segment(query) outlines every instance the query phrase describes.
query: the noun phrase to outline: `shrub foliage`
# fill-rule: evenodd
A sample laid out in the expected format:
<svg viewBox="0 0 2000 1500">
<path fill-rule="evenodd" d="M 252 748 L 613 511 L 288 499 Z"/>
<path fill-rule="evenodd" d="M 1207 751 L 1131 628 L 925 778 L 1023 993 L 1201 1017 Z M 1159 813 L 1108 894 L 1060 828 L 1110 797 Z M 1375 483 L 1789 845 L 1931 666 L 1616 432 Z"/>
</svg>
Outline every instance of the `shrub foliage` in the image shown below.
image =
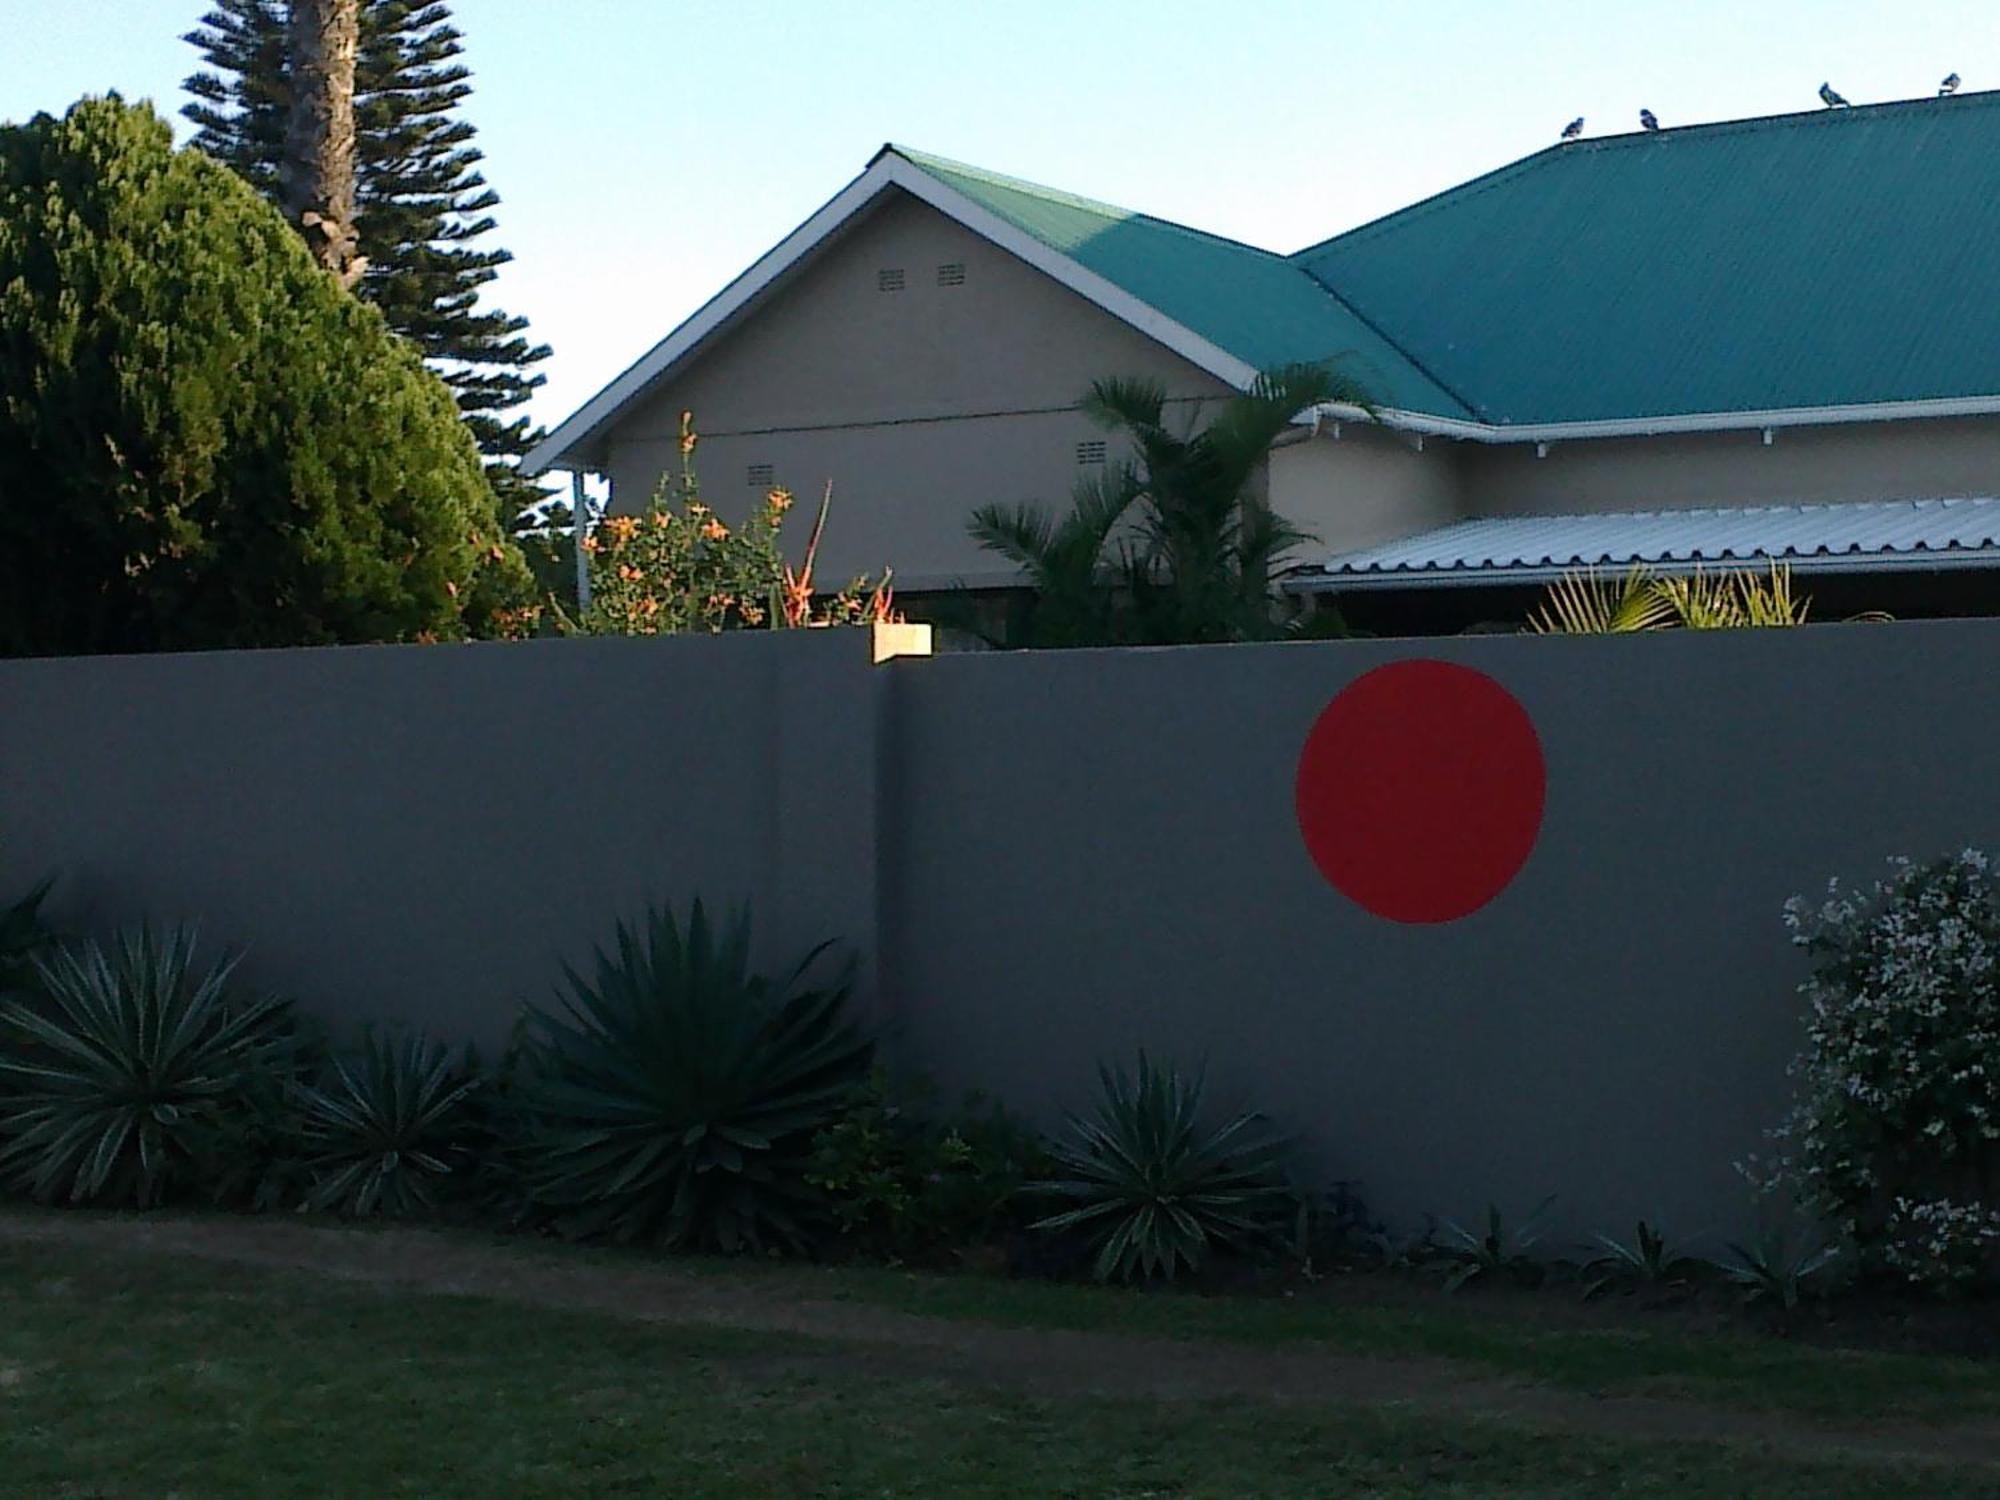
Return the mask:
<svg viewBox="0 0 2000 1500">
<path fill-rule="evenodd" d="M 937 1110 L 933 1089 L 921 1082 L 893 1084 L 885 1068 L 876 1067 L 866 1086 L 814 1140 L 807 1181 L 827 1194 L 833 1221 L 843 1247 L 896 1260 L 910 1260 L 989 1246 L 1002 1231 L 1014 1227 L 1020 1191 L 1049 1164 L 1037 1134 L 998 1107 L 973 1097 L 956 1113 Z"/>
<path fill-rule="evenodd" d="M 0 653 L 22 654 L 260 646 L 452 637 L 491 630 L 495 609 L 516 604 L 530 587 L 524 563 L 504 535 L 478 454 L 447 389 L 379 317 L 317 267 L 281 214 L 231 173 L 194 150 L 176 150 L 163 120 L 110 96 L 0 130 Z"/>
<path fill-rule="evenodd" d="M 826 491 L 799 569 L 785 561 L 781 533 L 795 502 L 790 491 L 774 487 L 737 525 L 728 524 L 702 498 L 693 456 L 698 443 L 691 412 L 681 415 L 679 471 L 665 474 L 644 513 L 608 516 L 585 541 L 592 594 L 590 609 L 564 622 L 572 633 L 608 635 L 715 633 L 727 630 L 864 624 L 896 619 L 888 572 L 878 581 L 858 577 L 838 591 L 821 596 L 815 587 L 814 563 L 831 502 L 831 487 Z"/>
<path fill-rule="evenodd" d="M 1795 1063 L 1801 1098 L 1780 1131 L 1781 1175 L 1870 1257 L 1918 1283 L 1957 1286 L 1990 1278 L 2000 1266 L 2000 964 L 2000 891 L 1984 853 L 1968 851 L 1927 863 L 1896 862 L 1889 875 L 1860 893 L 1833 883 L 1817 905 L 1796 898 L 1786 909 L 1795 942 L 1812 955 L 1815 967 L 1800 989 L 1807 1003 L 1806 1042 Z"/>
</svg>

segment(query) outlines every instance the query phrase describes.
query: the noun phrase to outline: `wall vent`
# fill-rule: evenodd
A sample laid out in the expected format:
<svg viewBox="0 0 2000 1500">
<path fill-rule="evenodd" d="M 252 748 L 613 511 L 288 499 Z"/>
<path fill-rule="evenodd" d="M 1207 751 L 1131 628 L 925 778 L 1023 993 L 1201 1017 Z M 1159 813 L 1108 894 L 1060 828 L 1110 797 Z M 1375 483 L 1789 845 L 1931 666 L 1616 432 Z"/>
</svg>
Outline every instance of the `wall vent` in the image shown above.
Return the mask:
<svg viewBox="0 0 2000 1500">
<path fill-rule="evenodd" d="M 938 286 L 953 287 L 964 285 L 966 277 L 966 269 L 963 262 L 940 264 L 937 268 L 937 282 Z"/>
<path fill-rule="evenodd" d="M 1076 460 L 1079 465 L 1091 465 L 1102 464 L 1107 461 L 1107 442 L 1103 440 L 1087 440 L 1078 443 L 1076 447 Z"/>
<path fill-rule="evenodd" d="M 775 482 L 775 473 L 773 464 L 761 463 L 749 465 L 747 469 L 747 483 L 750 487 L 763 489 L 772 487 Z"/>
<path fill-rule="evenodd" d="M 878 292 L 901 292 L 905 287 L 905 271 L 901 268 L 884 268 L 878 270 Z"/>
</svg>

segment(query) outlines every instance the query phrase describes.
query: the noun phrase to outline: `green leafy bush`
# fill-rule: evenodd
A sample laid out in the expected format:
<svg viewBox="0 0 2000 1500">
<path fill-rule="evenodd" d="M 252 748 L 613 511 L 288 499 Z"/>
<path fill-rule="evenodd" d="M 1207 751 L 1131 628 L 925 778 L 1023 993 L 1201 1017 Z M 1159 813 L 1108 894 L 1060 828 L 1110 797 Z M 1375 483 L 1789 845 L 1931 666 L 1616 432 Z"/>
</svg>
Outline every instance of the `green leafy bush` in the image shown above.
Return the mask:
<svg viewBox="0 0 2000 1500">
<path fill-rule="evenodd" d="M 841 1242 L 864 1253 L 903 1260 L 983 1247 L 1016 1222 L 1020 1189 L 1048 1165 L 1040 1135 L 976 1096 L 950 1116 L 935 1109 L 935 1089 L 919 1082 L 895 1090 L 885 1069 L 876 1067 L 863 1090 L 815 1137 L 807 1181 L 825 1192 Z"/>
<path fill-rule="evenodd" d="M 206 1180 L 219 1140 L 242 1121 L 253 1084 L 291 1075 L 295 1042 L 290 1002 L 241 993 L 232 986 L 233 959 L 203 969 L 195 964 L 195 938 L 191 930 L 136 928 L 103 945 L 88 941 L 35 957 L 33 993 L 0 1005 L 0 1176 L 39 1200 L 147 1207 Z"/>
<path fill-rule="evenodd" d="M 481 1081 L 469 1058 L 455 1058 L 443 1045 L 416 1033 L 397 1039 L 370 1033 L 349 1053 L 333 1055 L 319 1081 L 295 1086 L 293 1101 L 300 1170 L 307 1179 L 300 1207 L 358 1217 L 405 1217 L 437 1210 L 440 1194 L 455 1174 L 462 1180 L 471 1162 L 478 1129 L 472 1099 Z"/>
<path fill-rule="evenodd" d="M 1984 853 L 1968 850 L 1923 864 L 1896 860 L 1890 874 L 1865 892 L 1848 892 L 1835 881 L 1817 905 L 1795 898 L 1785 913 L 1795 941 L 1813 957 L 1813 970 L 1800 989 L 1807 1005 L 1806 1044 L 1794 1063 L 1800 1099 L 1775 1136 L 1780 1155 L 1766 1177 L 1828 1220 L 1872 1265 L 1934 1287 L 1963 1287 L 2000 1279 L 2000 892 Z"/>
<path fill-rule="evenodd" d="M 738 914 L 716 930 L 697 901 L 683 930 L 671 911 L 657 910 L 638 929 L 620 923 L 612 952 L 599 951 L 590 978 L 567 969 L 569 993 L 558 1011 L 529 1008 L 519 1042 L 511 1105 L 520 1182 L 530 1204 L 565 1233 L 732 1251 L 777 1244 L 803 1248 L 826 1209 L 824 1193 L 808 1181 L 814 1136 L 834 1122 L 870 1073 L 874 1044 L 846 1019 L 851 967 L 819 983 L 810 980 L 831 945 L 816 947 L 779 983 L 750 972 L 748 918 Z"/>
<path fill-rule="evenodd" d="M 195 150 L 176 150 L 166 122 L 115 97 L 84 99 L 63 116 L 0 127 L 0 655 L 416 640 L 503 632 L 505 611 L 526 599 L 531 580 L 501 521 L 476 448 L 444 383 L 423 368 L 419 352 L 318 267 L 286 219 L 228 170 Z"/>
<path fill-rule="evenodd" d="M 1217 1248 L 1248 1254 L 1277 1248 L 1297 1203 L 1285 1180 L 1291 1145 L 1256 1114 L 1239 1114 L 1212 1129 L 1204 1124 L 1204 1081 L 1153 1063 L 1141 1052 L 1135 1077 L 1100 1064 L 1100 1096 L 1093 1116 L 1068 1118 L 1066 1134 L 1052 1145 L 1056 1175 L 1035 1187 L 1039 1193 L 1074 1206 L 1039 1220 L 1033 1227 L 1048 1233 L 1081 1233 L 1094 1252 L 1093 1271 L 1098 1280 L 1173 1279 L 1180 1271 L 1199 1271 Z"/>
</svg>

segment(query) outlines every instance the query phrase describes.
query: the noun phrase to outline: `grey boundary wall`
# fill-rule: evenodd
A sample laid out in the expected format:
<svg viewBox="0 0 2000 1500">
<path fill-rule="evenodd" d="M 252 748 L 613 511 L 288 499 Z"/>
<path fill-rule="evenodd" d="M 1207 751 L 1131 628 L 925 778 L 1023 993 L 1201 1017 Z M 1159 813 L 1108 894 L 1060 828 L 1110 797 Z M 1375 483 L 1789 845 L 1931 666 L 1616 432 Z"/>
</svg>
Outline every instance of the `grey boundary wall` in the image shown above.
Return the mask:
<svg viewBox="0 0 2000 1500">
<path fill-rule="evenodd" d="M 546 999 L 560 969 L 650 899 L 750 900 L 772 962 L 838 935 L 861 955 L 863 999 L 906 1059 L 1044 1119 L 1088 1101 L 1097 1060 L 1152 1053 L 1206 1067 L 1221 1100 L 1261 1108 L 1300 1133 L 1327 1177 L 1353 1179 L 1392 1222 L 1526 1210 L 1553 1193 L 1570 1227 L 1625 1231 L 1642 1214 L 1686 1233 L 1739 1227 L 1749 1204 L 1735 1168 L 1784 1106 L 1802 966 L 1778 919 L 1787 896 L 1878 873 L 1886 858 L 2000 842 L 1994 759 L 2000 622 L 1964 621 L 1612 638 L 1482 638 L 906 658 L 875 666 L 865 632 L 0 662 L 0 893 L 54 870 L 73 926 L 187 917 L 249 952 L 246 973 L 341 1021 L 400 1018 L 497 1044 L 523 999 Z M 1332 696 L 1371 667 L 1421 656 L 1466 663 L 1501 682 L 1534 718 L 1548 767 L 1540 841 L 1519 875 L 1490 905 L 1453 924 L 1407 927 L 1366 914 L 1320 879 L 1293 821 L 1293 775 L 1307 730 Z"/>
</svg>

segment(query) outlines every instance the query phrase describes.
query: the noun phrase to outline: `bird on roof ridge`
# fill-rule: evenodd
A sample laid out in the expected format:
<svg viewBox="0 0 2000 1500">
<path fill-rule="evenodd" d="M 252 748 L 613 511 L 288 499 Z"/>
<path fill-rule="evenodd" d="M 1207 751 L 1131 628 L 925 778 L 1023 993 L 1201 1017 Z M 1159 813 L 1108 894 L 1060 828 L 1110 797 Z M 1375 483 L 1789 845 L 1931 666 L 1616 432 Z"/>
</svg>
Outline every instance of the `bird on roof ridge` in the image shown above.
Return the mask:
<svg viewBox="0 0 2000 1500">
<path fill-rule="evenodd" d="M 1647 131 L 1656 131 L 1660 129 L 1659 121 L 1654 113 L 1648 108 L 1642 108 L 1639 113 L 1639 118 L 1642 128 Z"/>
<path fill-rule="evenodd" d="M 1946 76 L 1939 85 L 1938 93 L 1939 97 L 1946 97 L 1954 94 L 1961 84 L 1960 75 L 1954 71 Z"/>
<path fill-rule="evenodd" d="M 1829 108 L 1849 107 L 1849 101 L 1832 89 L 1829 83 L 1823 82 L 1819 88 L 1818 95 L 1822 103 Z"/>
<path fill-rule="evenodd" d="M 1582 133 L 1585 122 L 1585 118 L 1579 115 L 1561 130 L 1560 138 L 1565 141 L 1577 139 Z"/>
</svg>

